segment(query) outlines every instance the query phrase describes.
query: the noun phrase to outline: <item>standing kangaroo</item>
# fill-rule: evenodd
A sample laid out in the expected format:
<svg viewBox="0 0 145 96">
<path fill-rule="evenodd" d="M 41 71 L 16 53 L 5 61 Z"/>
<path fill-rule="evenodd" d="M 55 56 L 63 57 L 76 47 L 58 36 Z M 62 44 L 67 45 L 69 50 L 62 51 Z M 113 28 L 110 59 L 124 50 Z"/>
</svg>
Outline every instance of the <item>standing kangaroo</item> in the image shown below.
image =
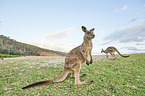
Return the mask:
<svg viewBox="0 0 145 96">
<path fill-rule="evenodd" d="M 82 26 L 82 30 L 85 34 L 84 36 L 84 40 L 82 44 L 79 46 L 71 50 L 68 54 L 65 59 L 64 69 L 62 74 L 59 76 L 55 78 L 43 81 L 38 81 L 40 82 L 33 83 L 22 88 L 23 89 L 29 88 L 32 87 L 46 84 L 50 84 L 63 81 L 66 78 L 70 71 L 72 71 L 71 77 L 75 77 L 75 83 L 76 85 L 81 84 L 90 84 L 94 82 L 92 81 L 85 81 L 81 82 L 79 79 L 79 76 L 84 76 L 87 74 L 79 74 L 80 72 L 82 62 L 83 64 L 86 60 L 86 64 L 88 65 L 92 63 L 92 58 L 91 54 L 92 46 L 92 40 L 95 36 L 93 32 L 94 30 L 94 28 L 88 31 L 86 28 L 87 27 Z M 90 60 L 88 60 L 88 56 L 90 56 Z"/>
<path fill-rule="evenodd" d="M 121 56 L 127 58 L 125 57 L 129 57 L 129 55 L 127 56 L 122 55 L 115 47 L 111 46 L 112 47 L 109 47 L 105 50 L 102 49 L 101 53 L 104 52 L 108 58 L 108 53 L 110 53 L 114 58 L 112 59 L 116 59 L 116 57 L 114 53 L 115 53 L 115 51 Z"/>
</svg>

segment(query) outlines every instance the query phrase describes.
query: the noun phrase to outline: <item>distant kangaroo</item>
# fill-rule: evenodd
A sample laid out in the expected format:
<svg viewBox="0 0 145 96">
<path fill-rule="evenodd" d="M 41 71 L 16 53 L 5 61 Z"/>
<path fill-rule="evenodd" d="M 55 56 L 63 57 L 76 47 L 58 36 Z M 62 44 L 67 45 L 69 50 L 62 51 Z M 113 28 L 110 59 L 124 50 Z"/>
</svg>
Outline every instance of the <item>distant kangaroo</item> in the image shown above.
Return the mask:
<svg viewBox="0 0 145 96">
<path fill-rule="evenodd" d="M 116 57 L 114 53 L 115 53 L 115 51 L 121 56 L 127 58 L 125 57 L 129 57 L 131 55 L 126 56 L 122 55 L 115 47 L 111 46 L 112 47 L 109 47 L 105 50 L 102 49 L 101 53 L 104 52 L 108 58 L 108 53 L 110 53 L 114 58 L 112 59 L 116 59 Z"/>
<path fill-rule="evenodd" d="M 63 81 L 66 78 L 70 71 L 72 71 L 71 77 L 75 77 L 75 83 L 76 85 L 81 84 L 90 84 L 94 82 L 92 81 L 85 81 L 81 82 L 79 79 L 79 76 L 84 76 L 87 74 L 79 74 L 80 72 L 82 62 L 83 64 L 86 60 L 86 64 L 88 65 L 92 63 L 92 58 L 91 54 L 92 46 L 92 40 L 95 36 L 93 32 L 94 30 L 94 28 L 88 31 L 86 28 L 87 27 L 82 26 L 82 30 L 85 34 L 84 36 L 84 40 L 82 44 L 79 46 L 71 50 L 68 54 L 65 59 L 64 69 L 62 74 L 59 76 L 55 78 L 43 81 L 38 81 L 40 82 L 33 83 L 22 88 L 23 89 L 29 88 L 32 87 L 46 84 L 50 84 Z M 90 56 L 90 60 L 88 60 L 88 56 Z"/>
</svg>

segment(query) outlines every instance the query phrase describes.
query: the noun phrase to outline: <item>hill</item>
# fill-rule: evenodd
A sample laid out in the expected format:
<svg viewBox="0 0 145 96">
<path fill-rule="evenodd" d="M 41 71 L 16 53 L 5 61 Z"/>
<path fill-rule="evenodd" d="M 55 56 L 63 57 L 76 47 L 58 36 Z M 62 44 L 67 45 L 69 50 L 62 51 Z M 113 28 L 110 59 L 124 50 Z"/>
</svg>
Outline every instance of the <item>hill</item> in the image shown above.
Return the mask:
<svg viewBox="0 0 145 96">
<path fill-rule="evenodd" d="M 10 39 L 10 38 L 3 35 L 0 35 L 0 53 L 2 54 L 17 55 L 34 55 L 41 56 L 39 55 L 48 56 L 52 56 L 56 55 L 59 56 L 65 56 L 66 54 L 66 53 L 58 51 L 55 51 L 47 49 L 42 48 L 32 45 L 24 43 L 19 42 L 13 39 Z"/>
</svg>

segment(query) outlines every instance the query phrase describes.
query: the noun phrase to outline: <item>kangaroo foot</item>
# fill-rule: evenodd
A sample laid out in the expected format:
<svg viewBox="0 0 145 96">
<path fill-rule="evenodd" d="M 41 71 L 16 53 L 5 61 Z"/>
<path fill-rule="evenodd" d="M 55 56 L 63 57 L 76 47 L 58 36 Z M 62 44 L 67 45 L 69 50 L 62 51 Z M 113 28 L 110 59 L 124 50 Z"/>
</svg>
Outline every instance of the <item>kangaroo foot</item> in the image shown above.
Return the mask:
<svg viewBox="0 0 145 96">
<path fill-rule="evenodd" d="M 80 76 L 86 76 L 86 74 L 80 74 Z"/>
<path fill-rule="evenodd" d="M 89 65 L 90 63 L 91 62 L 87 61 L 86 64 Z"/>
<path fill-rule="evenodd" d="M 93 79 L 92 81 L 83 81 L 83 84 L 90 84 L 94 83 Z"/>
<path fill-rule="evenodd" d="M 75 85 L 84 84 L 90 84 L 94 83 L 93 79 L 92 81 L 86 81 L 75 83 Z"/>
<path fill-rule="evenodd" d="M 81 74 L 78 76 L 83 77 L 81 76 L 86 76 L 86 74 Z M 73 75 L 72 73 L 70 77 L 74 77 L 74 73 Z"/>
</svg>

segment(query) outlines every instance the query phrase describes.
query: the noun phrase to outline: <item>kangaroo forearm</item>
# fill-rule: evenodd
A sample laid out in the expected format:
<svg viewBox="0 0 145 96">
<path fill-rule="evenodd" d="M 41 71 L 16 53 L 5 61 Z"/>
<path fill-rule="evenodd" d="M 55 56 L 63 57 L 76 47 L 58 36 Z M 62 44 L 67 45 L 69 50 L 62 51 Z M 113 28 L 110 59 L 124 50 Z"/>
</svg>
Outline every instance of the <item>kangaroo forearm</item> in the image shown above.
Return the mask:
<svg viewBox="0 0 145 96">
<path fill-rule="evenodd" d="M 87 59 L 87 57 L 86 53 L 82 53 L 83 57 L 84 57 L 86 62 L 90 60 Z"/>
<path fill-rule="evenodd" d="M 91 65 L 93 61 L 91 51 L 89 53 L 90 59 L 90 63 Z"/>
<path fill-rule="evenodd" d="M 90 58 L 91 56 L 90 63 L 91 65 L 93 61 L 92 56 L 91 55 Z"/>
</svg>

